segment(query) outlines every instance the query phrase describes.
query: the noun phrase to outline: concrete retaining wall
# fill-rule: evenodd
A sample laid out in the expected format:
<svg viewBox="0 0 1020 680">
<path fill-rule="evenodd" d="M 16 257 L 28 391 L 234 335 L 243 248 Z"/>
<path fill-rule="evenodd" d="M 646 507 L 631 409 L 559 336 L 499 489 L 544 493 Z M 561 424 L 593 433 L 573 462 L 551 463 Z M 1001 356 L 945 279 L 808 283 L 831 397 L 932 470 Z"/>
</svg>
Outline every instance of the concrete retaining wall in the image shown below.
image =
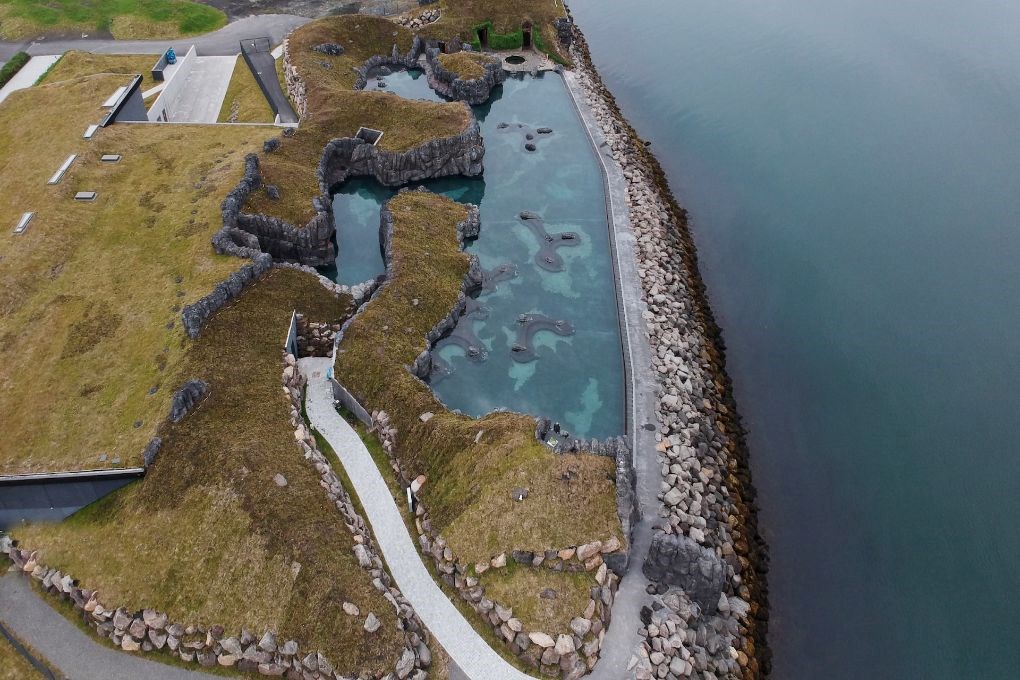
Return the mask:
<svg viewBox="0 0 1020 680">
<path fill-rule="evenodd" d="M 149 122 L 167 121 L 172 117 L 173 109 L 183 90 L 189 74 L 194 67 L 197 59 L 197 52 L 193 45 L 182 59 L 178 61 L 177 67 L 166 82 L 164 88 L 148 111 L 148 118 Z"/>
</svg>

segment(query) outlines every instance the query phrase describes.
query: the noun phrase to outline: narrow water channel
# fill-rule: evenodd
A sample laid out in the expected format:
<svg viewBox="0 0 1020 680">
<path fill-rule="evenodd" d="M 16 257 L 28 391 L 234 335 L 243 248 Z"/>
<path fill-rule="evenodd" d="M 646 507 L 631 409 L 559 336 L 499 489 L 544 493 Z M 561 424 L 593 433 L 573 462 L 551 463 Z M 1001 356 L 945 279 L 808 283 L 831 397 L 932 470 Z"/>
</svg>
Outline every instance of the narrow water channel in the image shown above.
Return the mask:
<svg viewBox="0 0 1020 680">
<path fill-rule="evenodd" d="M 561 76 L 550 74 L 509 78 L 486 105 L 474 108 L 486 145 L 483 178 L 447 178 L 423 183 L 429 189 L 481 207 L 481 236 L 466 246 L 487 273 L 485 287 L 452 335 L 436 344 L 437 368 L 430 381 L 437 396 L 449 407 L 477 417 L 499 408 L 552 418 L 574 435 L 601 438 L 624 434 L 624 381 L 621 342 L 602 173 Z M 325 272 L 341 283 L 356 284 L 382 272 L 378 237 L 379 207 L 395 192 L 370 180 L 356 180 L 338 188 L 333 199 L 338 232 L 338 266 Z M 405 97 L 439 99 L 415 73 L 401 71 L 383 76 L 384 87 L 371 78 L 368 88 L 387 89 Z"/>
</svg>

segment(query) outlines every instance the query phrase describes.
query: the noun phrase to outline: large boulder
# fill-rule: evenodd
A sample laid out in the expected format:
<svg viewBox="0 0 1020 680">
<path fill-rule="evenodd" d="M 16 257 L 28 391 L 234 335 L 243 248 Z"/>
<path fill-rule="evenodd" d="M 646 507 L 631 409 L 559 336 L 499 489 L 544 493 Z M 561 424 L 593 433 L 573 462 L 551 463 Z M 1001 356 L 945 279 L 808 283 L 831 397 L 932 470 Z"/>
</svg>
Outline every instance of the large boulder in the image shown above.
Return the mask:
<svg viewBox="0 0 1020 680">
<path fill-rule="evenodd" d="M 715 613 L 725 582 L 727 565 L 712 551 L 702 546 L 688 536 L 658 533 L 654 537 L 642 570 L 649 580 L 682 588 L 690 599 L 698 603 L 706 613 Z"/>
</svg>

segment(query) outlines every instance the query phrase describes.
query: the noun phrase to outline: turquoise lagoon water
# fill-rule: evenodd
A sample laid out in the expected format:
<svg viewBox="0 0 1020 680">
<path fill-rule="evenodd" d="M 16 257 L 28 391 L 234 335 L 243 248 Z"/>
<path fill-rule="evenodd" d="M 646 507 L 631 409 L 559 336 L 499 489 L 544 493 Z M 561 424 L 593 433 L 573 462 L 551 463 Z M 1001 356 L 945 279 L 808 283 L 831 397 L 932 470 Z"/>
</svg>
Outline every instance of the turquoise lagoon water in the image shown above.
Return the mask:
<svg viewBox="0 0 1020 680">
<path fill-rule="evenodd" d="M 430 381 L 437 396 L 448 406 L 478 417 L 498 408 L 549 417 L 577 436 L 605 438 L 625 433 L 622 353 L 603 182 L 599 165 L 561 77 L 555 74 L 507 79 L 487 105 L 473 108 L 487 145 L 482 178 L 448 178 L 421 183 L 429 189 L 481 207 L 481 235 L 467 246 L 491 277 L 477 300 L 480 309 L 462 320 L 456 334 L 471 341 L 439 340 L 435 354 L 442 369 Z M 378 236 L 379 207 L 395 193 L 371 180 L 355 180 L 340 187 L 333 200 L 338 229 L 338 267 L 330 273 L 341 283 L 358 283 L 383 272 Z M 570 336 L 546 330 L 536 333 L 529 346 L 536 358 L 520 362 L 513 357 L 522 315 L 537 315 L 564 322 Z M 404 71 L 385 76 L 386 88 L 409 97 L 439 99 L 415 74 Z M 554 238 L 562 233 L 574 234 L 562 247 L 540 251 L 546 234 Z M 523 211 L 541 216 L 541 230 L 519 218 Z M 478 356 L 468 357 L 468 346 L 476 347 Z"/>
<path fill-rule="evenodd" d="M 998 0 L 898 0 L 683 0 L 577 0 L 569 4 L 601 72 L 630 120 L 655 149 L 692 220 L 704 277 L 727 343 L 728 367 L 748 430 L 762 526 L 770 546 L 771 646 L 777 680 L 922 678 L 1000 680 L 1020 677 L 1015 651 L 1020 641 L 1020 417 L 1020 61 L 1020 4 Z"/>
</svg>

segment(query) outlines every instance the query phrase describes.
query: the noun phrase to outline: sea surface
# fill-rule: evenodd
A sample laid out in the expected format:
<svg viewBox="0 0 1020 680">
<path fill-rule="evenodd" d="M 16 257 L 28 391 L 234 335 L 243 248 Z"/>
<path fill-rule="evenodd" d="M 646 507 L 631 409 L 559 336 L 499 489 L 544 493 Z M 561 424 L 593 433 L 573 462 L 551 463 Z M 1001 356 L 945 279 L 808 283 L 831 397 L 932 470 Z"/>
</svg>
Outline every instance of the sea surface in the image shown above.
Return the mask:
<svg viewBox="0 0 1020 680">
<path fill-rule="evenodd" d="M 728 366 L 749 439 L 763 531 L 769 543 L 773 677 L 783 680 L 861 678 L 992 679 L 1020 677 L 1020 386 L 1020 3 L 998 0 L 769 0 L 573 0 L 569 6 L 589 42 L 597 66 L 631 122 L 657 153 L 682 204 L 690 211 L 704 279 L 728 348 Z"/>
</svg>

